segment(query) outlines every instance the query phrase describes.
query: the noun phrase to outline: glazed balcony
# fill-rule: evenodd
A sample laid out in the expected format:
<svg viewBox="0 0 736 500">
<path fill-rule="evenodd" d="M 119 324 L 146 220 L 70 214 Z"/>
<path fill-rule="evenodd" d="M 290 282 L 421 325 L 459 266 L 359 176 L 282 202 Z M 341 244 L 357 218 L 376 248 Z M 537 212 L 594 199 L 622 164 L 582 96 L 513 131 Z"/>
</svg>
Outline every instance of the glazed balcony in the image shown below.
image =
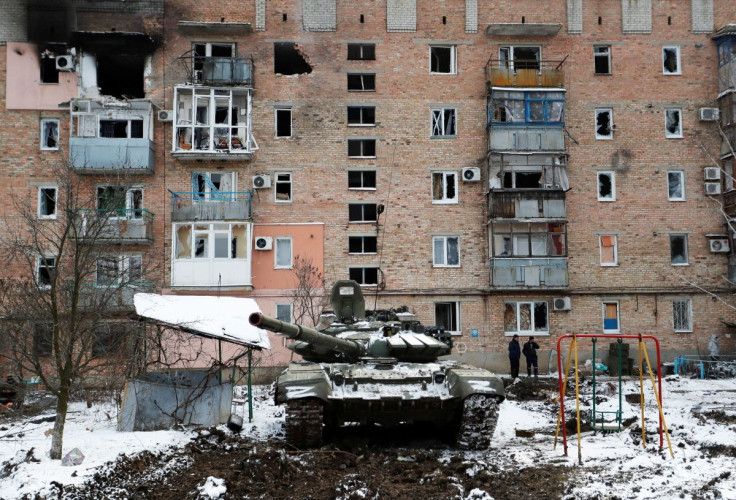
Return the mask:
<svg viewBox="0 0 736 500">
<path fill-rule="evenodd" d="M 556 288 L 564 288 L 568 286 L 567 257 L 535 257 L 531 258 L 490 258 L 491 288 L 525 289 Z"/>
<path fill-rule="evenodd" d="M 490 219 L 537 219 L 544 218 L 557 220 L 566 218 L 566 192 L 560 189 L 525 189 L 523 190 L 491 190 L 488 195 L 488 211 Z"/>
<path fill-rule="evenodd" d="M 240 220 L 248 220 L 252 218 L 252 192 L 247 191 L 243 192 L 224 192 L 210 193 L 188 192 L 171 192 L 171 217 L 173 222 L 195 221 Z"/>
<path fill-rule="evenodd" d="M 92 244 L 105 245 L 115 244 L 138 245 L 150 245 L 153 241 L 153 222 L 155 214 L 145 209 L 116 209 L 114 210 L 81 210 L 78 216 L 77 225 L 80 229 L 78 237 Z"/>
</svg>

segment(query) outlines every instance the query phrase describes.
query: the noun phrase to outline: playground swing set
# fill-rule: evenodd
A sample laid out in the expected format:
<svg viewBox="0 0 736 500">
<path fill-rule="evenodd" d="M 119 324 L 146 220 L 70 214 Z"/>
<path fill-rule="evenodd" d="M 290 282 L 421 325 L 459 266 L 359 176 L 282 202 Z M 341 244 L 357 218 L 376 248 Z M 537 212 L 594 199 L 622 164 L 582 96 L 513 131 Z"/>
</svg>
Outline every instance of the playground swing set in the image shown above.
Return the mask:
<svg viewBox="0 0 736 500">
<path fill-rule="evenodd" d="M 617 338 L 618 350 L 618 387 L 619 401 L 618 410 L 606 412 L 596 410 L 596 345 L 599 335 L 585 334 L 574 334 L 560 336 L 557 342 L 557 356 L 559 395 L 560 405 L 555 432 L 554 450 L 557 445 L 560 427 L 562 428 L 564 451 L 566 457 L 568 453 L 567 432 L 565 421 L 564 399 L 570 372 L 570 365 L 573 358 L 575 365 L 574 375 L 575 379 L 576 423 L 578 451 L 578 462 L 582 465 L 581 439 L 579 378 L 578 371 L 578 338 L 591 338 L 593 343 L 593 399 L 591 417 L 591 426 L 594 431 L 620 431 L 622 426 L 622 339 L 638 339 L 638 358 L 642 438 L 642 446 L 646 449 L 646 436 L 644 402 L 644 371 L 643 362 L 646 362 L 647 372 L 651 380 L 655 398 L 658 406 L 659 416 L 659 427 L 660 449 L 663 449 L 663 433 L 666 437 L 671 457 L 674 457 L 671 443 L 664 416 L 662 401 L 660 348 L 658 339 L 650 335 L 605 335 L 606 339 Z M 644 343 L 644 339 L 651 339 L 655 342 L 657 357 L 657 382 L 655 382 L 654 373 Z M 562 373 L 561 344 L 565 338 L 571 338 L 564 375 L 564 382 Z M 614 425 L 607 425 L 605 414 L 615 414 Z"/>
</svg>

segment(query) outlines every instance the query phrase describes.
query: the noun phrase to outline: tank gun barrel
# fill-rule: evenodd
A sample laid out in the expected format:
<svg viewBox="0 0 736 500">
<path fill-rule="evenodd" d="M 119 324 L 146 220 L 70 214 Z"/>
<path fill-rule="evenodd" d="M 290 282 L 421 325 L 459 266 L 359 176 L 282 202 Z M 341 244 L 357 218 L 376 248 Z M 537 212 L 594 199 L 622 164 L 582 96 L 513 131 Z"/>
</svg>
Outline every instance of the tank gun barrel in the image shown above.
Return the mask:
<svg viewBox="0 0 736 500">
<path fill-rule="evenodd" d="M 318 345 L 332 349 L 354 358 L 360 357 L 365 355 L 366 351 L 365 347 L 360 343 L 352 340 L 342 339 L 322 333 L 307 327 L 283 322 L 279 320 L 265 316 L 261 313 L 255 312 L 249 316 L 249 321 L 251 325 L 284 335 L 291 339 L 307 342 L 314 345 Z"/>
</svg>

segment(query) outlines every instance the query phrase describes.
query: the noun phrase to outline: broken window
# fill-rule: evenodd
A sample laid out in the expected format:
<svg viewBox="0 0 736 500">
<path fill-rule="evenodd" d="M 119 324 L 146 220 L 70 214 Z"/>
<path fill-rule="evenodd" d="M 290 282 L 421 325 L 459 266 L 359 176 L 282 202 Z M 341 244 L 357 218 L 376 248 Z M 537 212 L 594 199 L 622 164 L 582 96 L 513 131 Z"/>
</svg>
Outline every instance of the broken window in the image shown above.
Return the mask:
<svg viewBox="0 0 736 500">
<path fill-rule="evenodd" d="M 56 65 L 56 56 L 48 51 L 46 51 L 41 55 L 40 62 L 40 82 L 46 84 L 59 84 L 59 71 Z"/>
<path fill-rule="evenodd" d="M 619 333 L 620 329 L 619 320 L 619 302 L 602 302 L 603 314 L 603 333 Z"/>
<path fill-rule="evenodd" d="M 99 137 L 110 138 L 143 138 L 143 120 L 139 119 L 117 119 L 113 120 L 107 119 L 101 119 L 99 122 Z"/>
<path fill-rule="evenodd" d="M 145 98 L 144 85 L 144 72 L 146 56 L 142 54 L 136 54 L 121 52 L 107 51 L 102 53 L 98 53 L 96 58 L 97 64 L 97 80 L 101 94 L 112 96 L 123 99 L 128 98 Z"/>
<path fill-rule="evenodd" d="M 600 257 L 600 262 L 601 266 L 614 266 L 618 265 L 617 258 L 617 237 L 614 235 L 599 235 Z"/>
<path fill-rule="evenodd" d="M 515 71 L 521 69 L 532 69 L 539 70 L 541 62 L 541 47 L 537 46 L 500 46 L 499 51 L 500 67 L 510 69 Z"/>
<path fill-rule="evenodd" d="M 668 187 L 668 197 L 669 201 L 685 201 L 685 180 L 684 171 L 667 171 Z"/>
<path fill-rule="evenodd" d="M 233 199 L 235 195 L 235 172 L 196 172 L 192 174 L 192 185 L 193 199 L 196 201 L 229 201 Z"/>
<path fill-rule="evenodd" d="M 176 241 L 175 254 L 175 259 L 217 260 L 228 259 L 243 259 L 247 257 L 247 252 L 245 239 L 246 233 L 245 226 L 241 224 L 217 223 L 197 223 L 193 224 L 184 224 L 175 226 Z"/>
<path fill-rule="evenodd" d="M 308 74 L 312 72 L 312 68 L 306 60 L 294 42 L 276 42 L 274 45 L 274 73 L 284 75 Z"/>
<path fill-rule="evenodd" d="M 349 222 L 353 223 L 368 222 L 376 222 L 378 214 L 376 204 L 349 204 Z"/>
<path fill-rule="evenodd" d="M 127 324 L 118 322 L 103 322 L 95 326 L 95 338 L 91 350 L 92 356 L 98 357 L 118 354 L 130 334 L 129 329 Z"/>
<path fill-rule="evenodd" d="M 594 46 L 594 74 L 611 74 L 611 47 L 606 45 L 607 46 Z"/>
<path fill-rule="evenodd" d="M 435 326 L 442 329 L 449 333 L 457 335 L 461 334 L 460 323 L 459 319 L 460 315 L 460 302 L 437 302 L 435 305 Z"/>
<path fill-rule="evenodd" d="M 348 139 L 348 157 L 355 158 L 372 158 L 376 156 L 376 139 Z"/>
<path fill-rule="evenodd" d="M 348 172 L 348 189 L 365 189 L 376 190 L 376 171 L 368 170 L 353 170 Z"/>
<path fill-rule="evenodd" d="M 609 140 L 613 139 L 613 134 L 612 109 L 595 109 L 596 125 L 596 139 L 603 140 Z"/>
<path fill-rule="evenodd" d="M 566 239 L 564 223 L 516 223 L 514 224 L 497 224 L 493 225 L 492 244 L 493 257 L 558 257 L 566 255 Z"/>
<path fill-rule="evenodd" d="M 688 299 L 683 300 L 673 300 L 673 326 L 675 332 L 692 332 L 692 302 Z"/>
<path fill-rule="evenodd" d="M 142 277 L 142 256 L 105 256 L 97 259 L 96 264 L 96 286 L 123 286 L 140 284 Z"/>
<path fill-rule="evenodd" d="M 431 109 L 431 137 L 439 137 L 456 136 L 456 110 L 453 108 L 443 108 L 439 109 Z"/>
<path fill-rule="evenodd" d="M 143 192 L 141 188 L 127 188 L 119 186 L 99 186 L 97 189 L 97 208 L 103 215 L 107 215 L 111 217 L 132 218 L 143 218 Z"/>
<path fill-rule="evenodd" d="M 548 333 L 548 305 L 546 301 L 537 301 L 535 302 L 506 302 L 504 305 L 504 332 L 518 334 L 544 334 Z"/>
<path fill-rule="evenodd" d="M 351 267 L 349 270 L 349 279 L 355 281 L 360 285 L 365 286 L 374 286 L 378 285 L 378 268 L 374 267 Z"/>
<path fill-rule="evenodd" d="M 503 187 L 509 189 L 538 189 L 542 187 L 542 171 L 540 170 L 531 172 L 527 171 L 503 171 Z"/>
<path fill-rule="evenodd" d="M 292 110 L 289 106 L 288 108 L 275 108 L 275 137 L 292 137 Z"/>
<path fill-rule="evenodd" d="M 34 329 L 34 353 L 39 356 L 47 356 L 53 353 L 53 324 L 49 322 L 40 322 L 33 325 Z"/>
<path fill-rule="evenodd" d="M 453 44 L 448 46 L 430 46 L 430 73 L 447 74 L 454 74 L 457 72 L 456 59 L 456 48 Z"/>
<path fill-rule="evenodd" d="M 433 263 L 434 267 L 458 267 L 460 258 L 459 249 L 459 237 L 455 236 L 435 236 L 433 239 Z"/>
<path fill-rule="evenodd" d="M 38 257 L 36 268 L 37 283 L 40 288 L 50 288 L 56 269 L 56 258 L 48 256 Z"/>
<path fill-rule="evenodd" d="M 666 138 L 682 138 L 683 136 L 681 118 L 682 113 L 680 109 L 666 109 L 665 120 L 665 134 Z"/>
<path fill-rule="evenodd" d="M 377 236 L 349 236 L 349 254 L 375 254 L 377 251 Z"/>
<path fill-rule="evenodd" d="M 458 203 L 457 190 L 457 172 L 432 172 L 432 197 L 433 203 Z"/>
<path fill-rule="evenodd" d="M 59 150 L 59 119 L 42 119 L 41 121 L 40 144 L 41 150 Z"/>
<path fill-rule="evenodd" d="M 557 91 L 511 91 L 494 89 L 492 97 L 493 116 L 489 117 L 493 123 L 515 123 L 534 122 L 538 124 L 547 123 L 553 125 L 560 125 L 564 119 L 564 93 Z"/>
<path fill-rule="evenodd" d="M 672 234 L 670 237 L 671 263 L 673 265 L 688 265 L 687 235 L 683 234 Z"/>
<path fill-rule="evenodd" d="M 597 172 L 598 186 L 598 201 L 615 201 L 615 173 L 610 171 Z"/>
<path fill-rule="evenodd" d="M 212 152 L 248 152 L 251 136 L 249 132 L 250 115 L 248 103 L 250 96 L 248 91 L 242 92 L 221 88 L 195 86 L 184 88 L 175 86 L 175 113 L 176 131 L 175 146 L 177 151 L 194 150 Z"/>
<path fill-rule="evenodd" d="M 348 43 L 347 48 L 347 60 L 375 60 L 375 44 L 371 43 Z"/>
<path fill-rule="evenodd" d="M 275 197 L 275 202 L 279 203 L 292 202 L 292 173 L 276 172 L 275 175 L 274 191 Z"/>
<path fill-rule="evenodd" d="M 56 187 L 40 187 L 38 191 L 38 217 L 44 219 L 55 219 L 57 214 L 57 195 L 58 191 Z"/>
<path fill-rule="evenodd" d="M 347 106 L 347 120 L 348 126 L 373 126 L 376 124 L 375 119 L 375 106 Z"/>
<path fill-rule="evenodd" d="M 347 74 L 347 91 L 375 91 L 376 88 L 375 83 L 375 74 L 361 73 L 363 74 Z"/>
<path fill-rule="evenodd" d="M 288 237 L 277 237 L 275 240 L 275 269 L 290 269 L 292 266 L 292 238 Z"/>
<path fill-rule="evenodd" d="M 193 80 L 197 83 L 201 83 L 214 80 L 220 73 L 217 63 L 226 58 L 229 66 L 230 59 L 235 58 L 235 44 L 231 43 L 192 43 L 192 58 Z"/>
<path fill-rule="evenodd" d="M 681 74 L 680 61 L 680 46 L 666 46 L 662 48 L 663 68 L 663 73 L 669 75 L 677 75 Z"/>
<path fill-rule="evenodd" d="M 726 192 L 730 191 L 734 189 L 734 178 L 733 159 L 724 160 L 723 165 L 725 188 Z"/>
</svg>

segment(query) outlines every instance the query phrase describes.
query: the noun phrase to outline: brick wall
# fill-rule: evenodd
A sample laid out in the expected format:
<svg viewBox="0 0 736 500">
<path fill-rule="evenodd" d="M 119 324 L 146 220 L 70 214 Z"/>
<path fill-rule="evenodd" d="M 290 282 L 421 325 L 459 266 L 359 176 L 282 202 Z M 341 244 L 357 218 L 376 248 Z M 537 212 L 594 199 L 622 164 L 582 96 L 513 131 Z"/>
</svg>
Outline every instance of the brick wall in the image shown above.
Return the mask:
<svg viewBox="0 0 736 500">
<path fill-rule="evenodd" d="M 23 42 L 27 41 L 27 20 L 25 2 L 5 1 L 0 6 L 0 42 L 14 41 L 19 42 Z"/>
</svg>

